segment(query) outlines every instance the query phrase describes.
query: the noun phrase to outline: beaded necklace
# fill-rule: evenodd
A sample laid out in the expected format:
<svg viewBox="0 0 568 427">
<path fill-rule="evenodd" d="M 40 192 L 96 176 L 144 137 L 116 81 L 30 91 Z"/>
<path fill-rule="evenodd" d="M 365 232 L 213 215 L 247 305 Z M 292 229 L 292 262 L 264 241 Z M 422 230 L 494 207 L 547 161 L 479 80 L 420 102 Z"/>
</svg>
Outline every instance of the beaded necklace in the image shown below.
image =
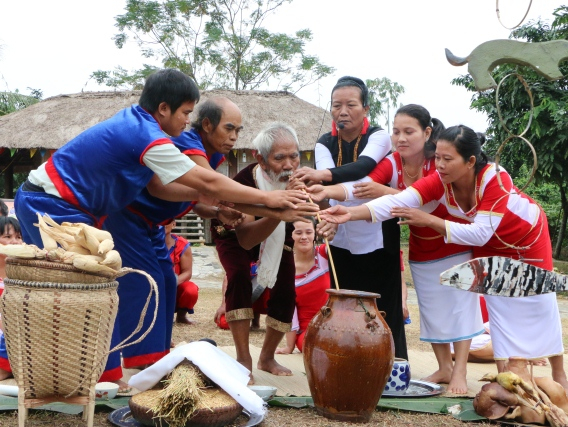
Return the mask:
<svg viewBox="0 0 568 427">
<path fill-rule="evenodd" d="M 341 133 L 338 133 L 338 146 L 339 150 L 338 154 L 337 167 L 340 167 L 342 164 L 342 142 Z M 363 134 L 361 133 L 358 137 L 355 144 L 353 156 L 353 162 L 357 161 L 357 156 L 358 146 Z"/>
<path fill-rule="evenodd" d="M 413 176 L 409 174 L 405 166 L 405 163 L 404 158 L 401 157 L 402 165 L 403 169 L 406 174 L 410 179 L 414 179 L 417 178 L 420 173 L 420 170 L 423 168 L 419 168 L 417 173 Z"/>
</svg>

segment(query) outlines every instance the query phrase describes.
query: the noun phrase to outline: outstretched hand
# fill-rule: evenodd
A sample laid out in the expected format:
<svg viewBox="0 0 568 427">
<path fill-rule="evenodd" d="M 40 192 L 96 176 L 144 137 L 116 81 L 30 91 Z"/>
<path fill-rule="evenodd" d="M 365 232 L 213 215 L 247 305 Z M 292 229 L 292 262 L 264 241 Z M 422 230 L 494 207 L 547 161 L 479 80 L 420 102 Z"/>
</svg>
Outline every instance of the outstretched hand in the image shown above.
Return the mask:
<svg viewBox="0 0 568 427">
<path fill-rule="evenodd" d="M 289 181 L 286 187 L 286 190 L 298 190 L 302 191 L 307 189 L 306 184 L 302 181 L 291 176 Z"/>
<path fill-rule="evenodd" d="M 292 176 L 295 179 L 301 180 L 308 185 L 319 184 L 323 181 L 331 180 L 330 179 L 331 172 L 327 169 L 319 170 L 307 167 L 301 167 L 294 172 Z"/>
<path fill-rule="evenodd" d="M 365 182 L 354 184 L 353 194 L 356 198 L 365 199 L 374 199 L 382 196 L 387 194 L 385 190 L 389 187 L 372 181 L 370 182 Z"/>
<path fill-rule="evenodd" d="M 431 225 L 433 216 L 432 215 L 415 208 L 399 207 L 394 207 L 390 210 L 393 217 L 400 217 L 401 219 L 399 222 L 400 225 L 406 224 L 407 225 L 411 225 L 419 227 L 426 227 Z"/>
<path fill-rule="evenodd" d="M 334 238 L 338 228 L 338 224 L 328 222 L 322 219 L 317 225 L 316 227 L 316 231 L 318 235 L 323 237 L 330 241 Z"/>
<path fill-rule="evenodd" d="M 325 186 L 317 184 L 311 186 L 307 188 L 307 190 L 313 202 L 318 203 L 324 200 L 327 196 L 325 189 Z"/>
<path fill-rule="evenodd" d="M 308 198 L 308 195 L 304 191 L 298 190 L 275 190 L 270 192 L 270 196 L 267 201 L 266 206 L 273 208 L 285 208 L 297 209 L 297 204 L 305 202 Z"/>
<path fill-rule="evenodd" d="M 303 222 L 311 222 L 307 217 L 312 217 L 316 215 L 319 211 L 319 206 L 314 203 L 305 202 L 297 204 L 295 209 L 286 209 L 281 212 L 280 219 L 281 221 L 290 222 L 302 221 Z"/>
<path fill-rule="evenodd" d="M 320 212 L 320 218 L 330 223 L 339 224 L 345 223 L 350 220 L 352 215 L 346 207 L 341 205 L 337 205 Z"/>
<path fill-rule="evenodd" d="M 241 223 L 244 219 L 245 215 L 239 211 L 226 206 L 222 204 L 218 204 L 219 210 L 217 215 L 217 219 L 225 225 L 232 227 L 235 227 Z"/>
</svg>

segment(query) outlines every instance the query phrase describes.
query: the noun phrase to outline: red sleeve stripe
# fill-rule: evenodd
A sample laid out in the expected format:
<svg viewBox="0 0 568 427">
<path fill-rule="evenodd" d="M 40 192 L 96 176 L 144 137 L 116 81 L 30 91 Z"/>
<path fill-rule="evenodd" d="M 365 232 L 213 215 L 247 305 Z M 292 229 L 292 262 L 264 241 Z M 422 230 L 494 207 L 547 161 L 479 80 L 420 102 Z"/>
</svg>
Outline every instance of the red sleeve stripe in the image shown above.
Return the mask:
<svg viewBox="0 0 568 427">
<path fill-rule="evenodd" d="M 206 158 L 208 158 L 207 157 L 206 153 L 201 150 L 193 148 L 192 149 L 188 149 L 183 151 L 182 153 L 189 156 L 196 155 L 202 156 Z"/>
<path fill-rule="evenodd" d="M 79 202 L 75 195 L 72 191 L 63 180 L 56 169 L 54 165 L 51 156 L 47 161 L 45 170 L 48 176 L 63 199 L 68 202 L 75 206 L 80 207 Z"/>
<path fill-rule="evenodd" d="M 194 206 L 197 202 L 192 202 L 192 204 L 184 211 L 178 215 L 177 214 L 176 218 L 180 218 L 187 214 L 192 210 Z M 157 224 L 158 225 L 164 226 L 167 225 L 172 222 L 173 218 L 169 218 Z"/>
<path fill-rule="evenodd" d="M 140 164 L 144 165 L 143 158 L 147 151 L 155 146 L 167 144 L 173 144 L 173 143 L 170 139 L 166 138 L 161 138 L 154 141 L 146 147 L 146 148 L 142 153 L 139 160 Z"/>
</svg>

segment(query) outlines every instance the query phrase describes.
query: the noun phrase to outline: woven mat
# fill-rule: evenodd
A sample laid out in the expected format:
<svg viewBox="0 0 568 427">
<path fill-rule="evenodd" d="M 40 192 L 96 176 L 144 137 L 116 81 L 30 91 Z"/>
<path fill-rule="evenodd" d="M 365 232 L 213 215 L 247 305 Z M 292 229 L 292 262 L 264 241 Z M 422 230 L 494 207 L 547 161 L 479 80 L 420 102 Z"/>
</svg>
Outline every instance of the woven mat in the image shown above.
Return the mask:
<svg viewBox="0 0 568 427">
<path fill-rule="evenodd" d="M 292 370 L 294 376 L 275 376 L 266 372 L 253 369 L 256 384 L 273 386 L 277 388 L 277 396 L 311 396 L 305 373 L 302 353 L 294 353 L 287 355 L 276 355 L 276 360 L 284 366 Z M 409 350 L 409 359 L 411 367 L 411 374 L 413 379 L 420 379 L 429 375 L 438 367 L 433 353 Z M 467 397 L 473 398 L 485 383 L 477 381 L 486 373 L 498 373 L 495 363 L 468 363 L 468 373 L 467 378 L 469 391 Z M 550 365 L 546 366 L 534 366 L 534 376 L 551 376 Z M 256 366 L 260 352 L 260 348 L 251 345 L 250 349 L 253 360 L 253 366 Z M 124 376 L 123 380 L 127 382 L 130 377 L 140 371 L 132 369 L 123 369 Z M 227 346 L 219 348 L 232 357 L 236 357 L 235 346 Z M 0 384 L 11 385 L 16 385 L 14 378 L 0 381 Z M 134 389 L 131 393 L 126 394 L 126 396 L 137 394 L 138 390 Z M 568 372 L 568 358 L 565 358 L 565 368 Z M 441 395 L 451 397 L 455 395 L 445 393 Z"/>
<path fill-rule="evenodd" d="M 253 373 L 256 385 L 265 385 L 277 387 L 277 396 L 311 396 L 305 373 L 302 353 L 295 353 L 287 355 L 276 355 L 276 360 L 284 366 L 292 370 L 294 375 L 290 377 L 279 377 L 266 372 L 253 369 Z M 433 353 L 413 350 L 409 350 L 409 358 L 412 378 L 416 380 L 426 377 L 435 371 L 437 367 L 436 359 Z M 468 392 L 467 397 L 473 398 L 485 383 L 477 380 L 487 373 L 497 373 L 497 366 L 493 363 L 468 363 L 467 370 Z M 534 366 L 534 376 L 551 376 L 550 366 Z M 251 345 L 250 349 L 253 360 L 253 366 L 256 366 L 260 352 L 260 348 Z M 236 357 L 235 346 L 220 347 L 223 351 L 231 356 Z M 568 358 L 565 358 L 565 367 L 568 372 Z M 445 393 L 441 396 L 451 397 L 456 395 Z"/>
</svg>

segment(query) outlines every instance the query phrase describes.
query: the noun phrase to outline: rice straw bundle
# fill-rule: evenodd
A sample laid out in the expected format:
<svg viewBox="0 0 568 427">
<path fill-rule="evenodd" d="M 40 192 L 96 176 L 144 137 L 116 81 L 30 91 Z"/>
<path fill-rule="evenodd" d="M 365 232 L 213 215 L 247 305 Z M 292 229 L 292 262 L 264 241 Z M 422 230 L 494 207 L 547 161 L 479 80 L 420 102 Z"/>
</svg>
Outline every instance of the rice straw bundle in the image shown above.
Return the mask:
<svg viewBox="0 0 568 427">
<path fill-rule="evenodd" d="M 168 423 L 170 427 L 183 427 L 198 408 L 199 404 L 204 397 L 204 393 L 205 383 L 201 372 L 196 366 L 189 362 L 182 362 L 172 371 L 168 379 L 164 381 L 165 388 L 159 391 L 155 405 L 151 408 L 157 418 L 162 419 Z"/>
</svg>

